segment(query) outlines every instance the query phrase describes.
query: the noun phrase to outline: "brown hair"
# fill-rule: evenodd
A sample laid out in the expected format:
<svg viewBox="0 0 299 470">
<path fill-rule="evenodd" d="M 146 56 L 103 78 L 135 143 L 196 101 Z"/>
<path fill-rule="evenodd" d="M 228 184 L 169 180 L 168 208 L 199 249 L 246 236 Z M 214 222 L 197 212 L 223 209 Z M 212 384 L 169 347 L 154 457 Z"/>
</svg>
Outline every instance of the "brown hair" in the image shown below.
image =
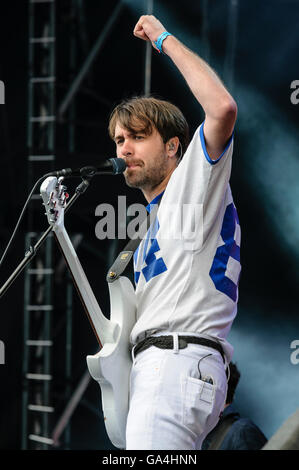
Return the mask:
<svg viewBox="0 0 299 470">
<path fill-rule="evenodd" d="M 180 110 L 170 102 L 152 97 L 139 96 L 124 100 L 114 108 L 110 116 L 108 131 L 110 136 L 113 140 L 115 133 L 115 128 L 117 123 L 129 131 L 134 133 L 143 131 L 147 136 L 151 134 L 154 126 L 161 136 L 164 143 L 173 137 L 178 136 L 182 148 L 178 150 L 177 155 L 184 154 L 189 143 L 189 128 L 185 118 Z"/>
</svg>

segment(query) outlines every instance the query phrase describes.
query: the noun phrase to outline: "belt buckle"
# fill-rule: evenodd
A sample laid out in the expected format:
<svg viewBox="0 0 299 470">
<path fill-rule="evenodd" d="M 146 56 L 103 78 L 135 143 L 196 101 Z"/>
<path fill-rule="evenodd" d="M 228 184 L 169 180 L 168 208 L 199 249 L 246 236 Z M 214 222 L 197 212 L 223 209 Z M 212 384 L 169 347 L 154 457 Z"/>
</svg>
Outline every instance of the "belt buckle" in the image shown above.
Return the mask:
<svg viewBox="0 0 299 470">
<path fill-rule="evenodd" d="M 180 337 L 179 338 L 179 342 L 178 340 L 179 345 L 179 349 L 183 349 L 187 347 L 188 345 L 188 344 L 184 338 Z"/>
</svg>

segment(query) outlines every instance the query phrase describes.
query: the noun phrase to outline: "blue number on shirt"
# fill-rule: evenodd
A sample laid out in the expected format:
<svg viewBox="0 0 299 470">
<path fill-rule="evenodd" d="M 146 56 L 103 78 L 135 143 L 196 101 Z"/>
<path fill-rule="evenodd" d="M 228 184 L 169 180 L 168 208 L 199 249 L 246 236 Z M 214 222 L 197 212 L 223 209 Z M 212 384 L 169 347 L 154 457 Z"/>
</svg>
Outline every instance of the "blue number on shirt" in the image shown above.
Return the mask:
<svg viewBox="0 0 299 470">
<path fill-rule="evenodd" d="M 144 276 L 146 281 L 147 282 L 154 277 L 166 271 L 167 268 L 164 262 L 163 258 L 156 258 L 156 253 L 161 249 L 156 238 L 155 238 L 159 229 L 159 223 L 157 217 L 154 222 L 152 227 L 148 231 L 147 236 L 145 240 L 143 251 L 142 262 L 142 267 L 145 263 L 145 266 L 139 271 L 135 271 L 135 282 L 137 285 L 141 272 Z M 136 264 L 139 247 L 134 254 L 135 266 Z"/>
<path fill-rule="evenodd" d="M 213 281 L 216 289 L 224 293 L 234 301 L 237 301 L 238 289 L 238 285 L 226 275 L 227 267 L 230 257 L 240 263 L 240 249 L 234 238 L 236 228 L 236 224 L 239 224 L 237 212 L 233 202 L 227 206 L 224 216 L 221 232 L 221 236 L 225 244 L 219 247 L 218 246 L 209 275 Z M 240 273 L 241 267 L 239 263 L 238 270 Z"/>
</svg>

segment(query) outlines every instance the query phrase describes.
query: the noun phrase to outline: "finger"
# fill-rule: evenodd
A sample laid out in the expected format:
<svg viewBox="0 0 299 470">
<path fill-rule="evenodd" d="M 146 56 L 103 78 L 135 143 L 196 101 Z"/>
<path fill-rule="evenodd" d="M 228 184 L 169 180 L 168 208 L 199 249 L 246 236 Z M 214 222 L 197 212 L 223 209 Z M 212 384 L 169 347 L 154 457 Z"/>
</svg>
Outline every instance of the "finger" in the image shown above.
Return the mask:
<svg viewBox="0 0 299 470">
<path fill-rule="evenodd" d="M 144 16 L 141 16 L 136 24 L 134 29 L 134 33 L 139 31 L 143 29 L 143 26 Z"/>
<path fill-rule="evenodd" d="M 149 40 L 148 36 L 143 32 L 145 31 L 134 31 L 133 33 L 135 37 L 137 37 L 143 40 L 149 41 L 147 40 Z"/>
<path fill-rule="evenodd" d="M 144 30 L 142 25 L 139 23 L 138 22 L 134 29 L 133 34 L 137 37 L 144 40 L 149 40 L 149 39 Z"/>
</svg>

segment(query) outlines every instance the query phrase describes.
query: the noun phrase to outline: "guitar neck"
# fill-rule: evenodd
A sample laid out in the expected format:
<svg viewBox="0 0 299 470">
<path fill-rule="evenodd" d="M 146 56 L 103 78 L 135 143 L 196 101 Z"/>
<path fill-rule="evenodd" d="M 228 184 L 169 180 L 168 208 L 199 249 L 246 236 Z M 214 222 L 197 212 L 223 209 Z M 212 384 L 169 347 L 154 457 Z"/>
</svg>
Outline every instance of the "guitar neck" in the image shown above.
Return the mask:
<svg viewBox="0 0 299 470">
<path fill-rule="evenodd" d="M 113 323 L 104 316 L 100 308 L 82 267 L 75 250 L 64 226 L 54 226 L 53 231 L 55 235 L 56 239 L 68 266 L 81 301 L 95 334 L 100 347 L 107 342 L 112 342 L 115 338 L 118 326 L 114 323 Z"/>
</svg>

